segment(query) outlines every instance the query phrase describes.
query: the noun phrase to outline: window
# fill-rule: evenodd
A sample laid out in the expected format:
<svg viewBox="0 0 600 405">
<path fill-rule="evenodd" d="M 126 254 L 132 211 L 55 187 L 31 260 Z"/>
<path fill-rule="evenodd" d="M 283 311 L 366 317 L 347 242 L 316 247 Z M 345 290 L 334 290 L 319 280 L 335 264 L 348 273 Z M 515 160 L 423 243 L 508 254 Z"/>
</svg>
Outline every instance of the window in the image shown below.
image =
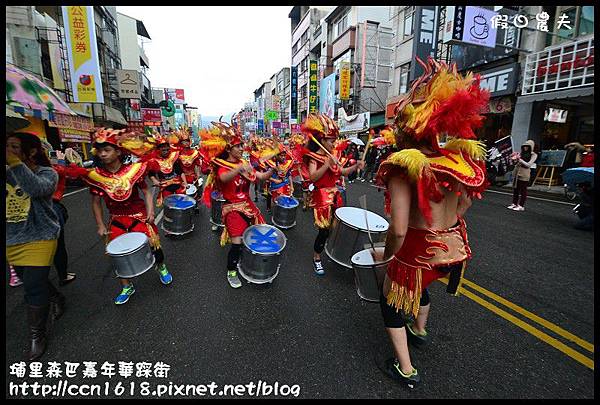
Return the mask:
<svg viewBox="0 0 600 405">
<path fill-rule="evenodd" d="M 302 73 L 308 69 L 308 56 L 301 61 L 300 68 L 300 73 Z"/>
<path fill-rule="evenodd" d="M 406 63 L 400 67 L 399 88 L 399 94 L 403 94 L 407 92 L 408 90 L 408 77 L 410 69 L 410 63 Z"/>
<path fill-rule="evenodd" d="M 414 6 L 410 6 L 405 9 L 404 14 L 404 18 L 403 39 L 405 39 L 413 35 L 414 31 L 414 16 L 415 8 Z"/>
<path fill-rule="evenodd" d="M 560 41 L 569 38 L 573 38 L 575 35 L 575 29 L 576 15 L 577 9 L 574 7 L 570 9 L 563 9 L 559 14 L 559 22 L 561 17 L 564 13 L 567 17 L 565 20 L 570 22 L 569 26 L 572 27 L 569 29 L 564 25 L 559 29 L 557 33 L 561 37 Z"/>
<path fill-rule="evenodd" d="M 579 35 L 581 36 L 589 34 L 594 32 L 594 6 L 582 6 L 581 9 L 579 24 Z"/>
<path fill-rule="evenodd" d="M 306 84 L 301 87 L 300 95 L 300 99 L 304 99 L 307 98 L 307 86 Z"/>
<path fill-rule="evenodd" d="M 348 19 L 349 15 L 347 14 L 344 16 L 334 24 L 334 39 L 340 36 L 348 27 Z"/>
<path fill-rule="evenodd" d="M 303 45 L 308 41 L 308 29 L 301 37 L 300 44 Z"/>
<path fill-rule="evenodd" d="M 297 54 L 298 48 L 298 42 L 299 44 L 298 40 L 294 45 L 292 49 L 292 54 L 293 56 L 296 52 Z"/>
</svg>

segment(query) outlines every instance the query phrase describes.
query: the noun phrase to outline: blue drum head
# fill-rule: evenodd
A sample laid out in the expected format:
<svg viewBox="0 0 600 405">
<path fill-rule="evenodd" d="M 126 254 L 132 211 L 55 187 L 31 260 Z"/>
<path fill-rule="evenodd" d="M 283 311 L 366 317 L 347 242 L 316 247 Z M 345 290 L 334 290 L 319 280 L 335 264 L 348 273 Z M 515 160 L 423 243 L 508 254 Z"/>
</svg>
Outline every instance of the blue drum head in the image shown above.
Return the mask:
<svg viewBox="0 0 600 405">
<path fill-rule="evenodd" d="M 285 248 L 286 242 L 285 234 L 276 227 L 264 224 L 259 225 L 254 225 L 246 229 L 242 237 L 244 245 L 252 251 L 258 253 L 272 254 L 281 252 Z"/>
<path fill-rule="evenodd" d="M 277 205 L 278 205 L 284 208 L 294 208 L 298 206 L 299 205 L 298 200 L 292 197 L 286 196 L 279 196 L 275 201 Z"/>
<path fill-rule="evenodd" d="M 192 207 L 196 204 L 193 198 L 186 195 L 178 194 L 174 194 L 165 198 L 165 202 L 164 203 L 167 207 L 177 209 L 184 209 Z"/>
</svg>

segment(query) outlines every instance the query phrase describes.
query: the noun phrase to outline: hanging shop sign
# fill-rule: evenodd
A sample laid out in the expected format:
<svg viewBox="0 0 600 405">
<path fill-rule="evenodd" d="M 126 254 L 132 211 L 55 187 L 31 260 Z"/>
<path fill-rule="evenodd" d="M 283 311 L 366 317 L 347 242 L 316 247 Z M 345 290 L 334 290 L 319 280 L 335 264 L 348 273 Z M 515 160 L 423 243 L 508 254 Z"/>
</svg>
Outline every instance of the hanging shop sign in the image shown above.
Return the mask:
<svg viewBox="0 0 600 405">
<path fill-rule="evenodd" d="M 425 63 L 430 55 L 434 59 L 437 51 L 438 21 L 439 6 L 416 6 L 414 16 L 414 36 L 412 53 L 413 57 L 410 66 L 409 80 L 412 81 L 423 74 L 423 68 L 416 60 L 417 56 Z"/>
<path fill-rule="evenodd" d="M 316 113 L 318 109 L 317 101 L 318 89 L 318 66 L 317 61 L 311 60 L 309 64 L 309 108 L 308 106 L 309 113 Z"/>
<path fill-rule="evenodd" d="M 117 69 L 116 72 L 117 80 L 117 84 L 120 98 L 129 99 L 140 99 L 140 88 L 141 88 L 139 79 L 140 75 L 136 70 L 123 70 Z"/>
<path fill-rule="evenodd" d="M 473 6 L 449 6 L 447 9 L 447 14 L 443 40 L 447 43 L 464 43 L 491 48 L 495 48 L 496 44 L 497 28 L 492 23 L 492 18 L 498 14 L 495 11 Z"/>
<path fill-rule="evenodd" d="M 161 126 L 162 122 L 161 109 L 159 108 L 142 108 L 142 121 L 145 126 Z"/>
<path fill-rule="evenodd" d="M 290 78 L 291 82 L 290 97 L 290 120 L 297 120 L 298 107 L 297 102 L 298 102 L 297 93 L 297 87 L 298 73 L 297 66 L 291 66 L 291 74 Z"/>
<path fill-rule="evenodd" d="M 92 6 L 62 6 L 62 13 L 63 17 L 72 88 L 74 102 L 81 102 L 104 103 L 103 88 L 100 74 L 93 8 Z"/>
<path fill-rule="evenodd" d="M 339 83 L 339 96 L 340 100 L 348 100 L 350 96 L 351 79 L 350 62 L 346 61 L 340 62 Z"/>
</svg>

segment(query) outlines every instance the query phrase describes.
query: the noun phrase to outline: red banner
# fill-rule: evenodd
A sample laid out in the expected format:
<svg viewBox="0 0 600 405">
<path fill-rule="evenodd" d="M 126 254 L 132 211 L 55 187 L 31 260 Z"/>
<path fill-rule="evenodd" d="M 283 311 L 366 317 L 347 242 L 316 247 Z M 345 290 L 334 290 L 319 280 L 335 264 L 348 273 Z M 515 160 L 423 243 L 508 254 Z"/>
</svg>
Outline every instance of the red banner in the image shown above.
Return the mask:
<svg viewBox="0 0 600 405">
<path fill-rule="evenodd" d="M 162 122 L 161 111 L 159 108 L 142 108 L 142 120 L 145 121 L 156 122 L 160 123 Z"/>
</svg>

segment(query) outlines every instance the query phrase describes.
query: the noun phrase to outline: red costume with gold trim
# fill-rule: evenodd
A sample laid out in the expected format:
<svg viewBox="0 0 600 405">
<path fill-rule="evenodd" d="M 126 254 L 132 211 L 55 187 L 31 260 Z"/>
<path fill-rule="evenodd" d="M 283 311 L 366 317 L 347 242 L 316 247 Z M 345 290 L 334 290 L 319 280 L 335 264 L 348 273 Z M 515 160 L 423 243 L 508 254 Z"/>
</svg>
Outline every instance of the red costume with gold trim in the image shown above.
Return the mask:
<svg viewBox="0 0 600 405">
<path fill-rule="evenodd" d="M 225 226 L 222 233 L 220 242 L 222 247 L 230 242 L 231 237 L 241 236 L 245 228 L 252 225 L 265 223 L 263 216 L 250 197 L 249 193 L 250 183 L 257 181 L 255 170 L 242 174 L 237 174 L 231 181 L 224 183 L 219 180 L 221 175 L 235 169 L 242 164 L 250 164 L 242 159 L 237 162 L 231 162 L 217 157 L 226 150 L 226 147 L 242 144 L 242 139 L 236 127 L 220 122 L 211 122 L 215 126 L 209 130 L 205 130 L 200 133 L 201 141 L 201 154 L 211 162 L 213 168 L 206 182 L 203 194 L 203 201 L 207 208 L 211 206 L 210 194 L 216 190 L 221 192 L 223 197 L 226 201 L 222 207 L 222 219 Z"/>
<path fill-rule="evenodd" d="M 427 155 L 417 149 L 407 149 L 391 154 L 380 166 L 376 179 L 378 185 L 387 185 L 390 178 L 398 176 L 409 183 L 418 203 L 418 208 L 428 224 L 432 221 L 430 201 L 441 202 L 444 197 L 442 187 L 461 195 L 455 188 L 460 183 L 469 196 L 480 198 L 487 185 L 485 163 L 485 146 L 480 142 L 467 138 L 475 138 L 472 129 L 482 125 L 482 115 L 488 103 L 489 93 L 479 88 L 479 78 L 469 74 L 464 78 L 457 73 L 456 68 L 429 59 L 427 66 L 419 60 L 425 69 L 424 75 L 415 81 L 409 93 L 399 104 L 396 110 L 396 132 L 405 137 L 409 136 L 420 141 L 428 139 L 435 153 Z M 452 286 L 455 294 L 459 294 L 463 272 L 472 254 L 468 241 L 465 220 L 459 217 L 456 225 L 445 230 L 408 228 L 403 244 L 388 266 L 387 275 L 393 283 L 387 297 L 388 304 L 405 313 L 417 317 L 422 290 L 435 280 L 449 275 L 439 267 L 462 263 L 462 272 L 457 285 Z M 450 138 L 443 148 L 439 146 L 438 137 L 443 132 Z M 386 213 L 390 211 L 390 195 L 386 189 L 385 198 Z"/>
<path fill-rule="evenodd" d="M 280 196 L 287 196 L 291 197 L 293 193 L 293 187 L 292 182 L 290 178 L 293 164 L 294 162 L 289 159 L 283 163 L 279 163 L 271 159 L 269 159 L 266 163 L 268 167 L 272 168 L 275 171 L 271 178 L 275 178 L 279 180 L 285 181 L 287 178 L 287 184 L 276 188 L 273 187 L 278 185 L 271 180 L 269 180 L 269 187 L 271 195 L 272 200 L 274 201 Z"/>
<path fill-rule="evenodd" d="M 160 180 L 160 190 L 157 197 L 157 207 L 161 207 L 163 204 L 164 198 L 173 194 L 181 194 L 186 192 L 181 177 L 183 170 L 179 161 L 180 152 L 177 150 L 171 150 L 169 154 L 166 158 L 163 158 L 158 150 L 156 150 L 148 162 L 148 170 L 151 175 L 155 175 Z"/>
<path fill-rule="evenodd" d="M 113 173 L 101 168 L 96 168 L 89 171 L 84 179 L 89 185 L 91 194 L 104 197 L 105 202 L 110 215 L 109 230 L 109 241 L 127 232 L 143 232 L 148 236 L 151 246 L 155 249 L 160 248 L 160 240 L 158 234 L 158 229 L 155 224 L 147 222 L 147 212 L 144 200 L 140 198 L 138 190 L 144 190 L 147 186 L 144 177 L 146 173 L 146 163 L 123 164 L 117 172 Z"/>
<path fill-rule="evenodd" d="M 66 186 L 66 178 L 74 179 L 86 176 L 88 172 L 88 170 L 82 167 L 78 166 L 74 163 L 72 163 L 67 166 L 62 165 L 58 164 L 53 164 L 52 167 L 58 174 L 59 178 L 55 191 L 52 197 L 53 200 L 59 202 L 62 200 Z"/>
<path fill-rule="evenodd" d="M 179 159 L 182 165 L 183 172 L 186 177 L 186 181 L 190 184 L 194 183 L 198 178 L 195 171 L 195 167 L 201 167 L 201 157 L 199 151 L 192 148 L 188 147 L 180 150 L 179 155 Z"/>
<path fill-rule="evenodd" d="M 342 176 L 341 169 L 350 161 L 345 157 L 334 154 L 342 166 L 335 165 L 329 168 L 319 180 L 313 183 L 314 188 L 308 197 L 307 207 L 314 209 L 314 223 L 319 228 L 328 228 L 332 222 L 332 216 L 336 209 L 343 206 L 343 201 L 341 193 L 338 187 L 338 184 Z M 305 155 L 305 159 L 317 162 L 317 171 L 321 168 L 329 157 L 317 153 L 309 152 Z"/>
</svg>

